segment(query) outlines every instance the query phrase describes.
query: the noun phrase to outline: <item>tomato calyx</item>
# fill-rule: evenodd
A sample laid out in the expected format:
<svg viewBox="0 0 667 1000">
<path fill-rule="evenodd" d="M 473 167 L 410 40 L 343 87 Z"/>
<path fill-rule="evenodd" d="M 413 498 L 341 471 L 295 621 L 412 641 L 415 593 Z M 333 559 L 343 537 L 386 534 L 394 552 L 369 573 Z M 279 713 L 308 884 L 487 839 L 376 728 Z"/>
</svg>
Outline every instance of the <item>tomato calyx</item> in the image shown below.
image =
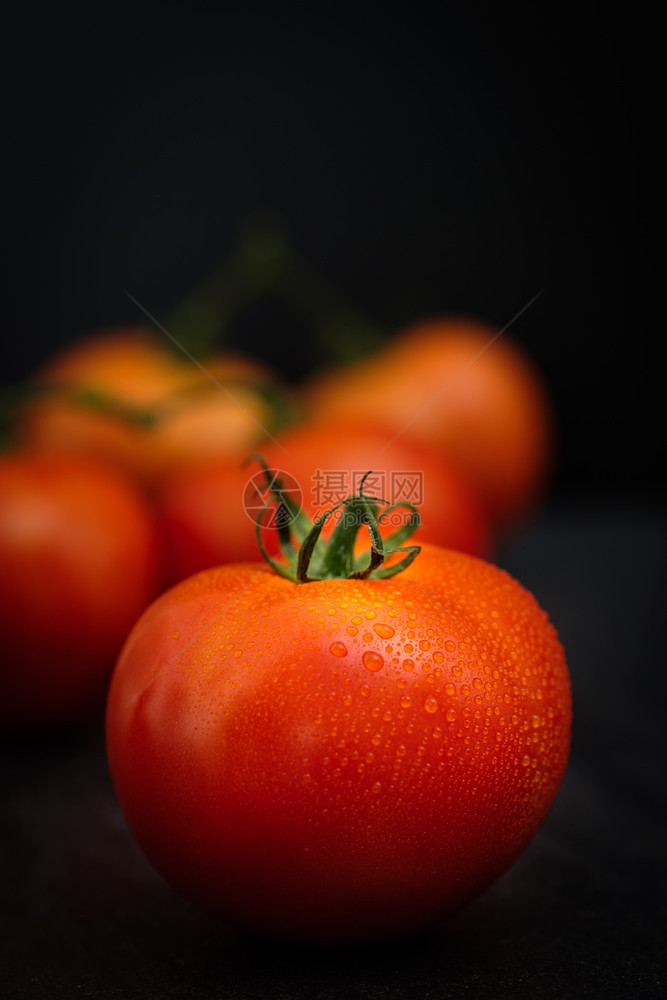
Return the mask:
<svg viewBox="0 0 667 1000">
<path fill-rule="evenodd" d="M 269 469 L 261 455 L 254 454 L 247 460 L 256 459 L 266 475 L 265 488 L 270 495 L 255 520 L 256 536 L 262 557 L 277 573 L 296 583 L 309 583 L 330 579 L 382 579 L 391 577 L 407 568 L 421 550 L 420 546 L 403 544 L 420 525 L 420 517 L 416 508 L 408 501 L 389 502 L 379 497 L 364 494 L 364 484 L 372 470 L 366 473 L 360 483 L 359 492 L 339 502 L 312 521 L 284 488 L 282 480 Z M 283 561 L 272 557 L 266 550 L 262 536 L 262 517 L 271 507 L 275 507 L 275 528 L 278 532 Z M 407 510 L 410 516 L 384 540 L 379 525 L 399 509 Z M 367 528 L 370 540 L 370 552 L 357 552 L 355 543 L 361 527 Z M 340 512 L 329 538 L 321 536 L 326 523 Z M 401 553 L 400 558 L 386 560 Z M 381 514 L 380 505 L 385 507 Z"/>
</svg>

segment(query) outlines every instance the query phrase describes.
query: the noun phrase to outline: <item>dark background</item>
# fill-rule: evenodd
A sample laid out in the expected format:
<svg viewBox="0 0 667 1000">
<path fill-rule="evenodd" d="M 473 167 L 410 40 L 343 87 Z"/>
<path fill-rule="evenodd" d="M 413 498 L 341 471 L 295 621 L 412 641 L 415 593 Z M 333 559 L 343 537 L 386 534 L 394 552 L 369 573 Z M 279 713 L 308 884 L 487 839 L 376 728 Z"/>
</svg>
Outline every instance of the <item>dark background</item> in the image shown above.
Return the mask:
<svg viewBox="0 0 667 1000">
<path fill-rule="evenodd" d="M 7 805 L 2 843 L 3 944 L 9 996 L 251 1000 L 439 1000 L 446 997 L 657 998 L 665 990 L 665 671 L 661 647 L 667 544 L 663 506 L 663 369 L 658 308 L 655 60 L 656 26 L 620 11 L 514 9 L 470 3 L 464 9 L 325 5 L 298 14 L 277 4 L 230 7 L 171 3 L 161 7 L 13 6 L 5 15 L 2 49 L 5 103 L 3 385 L 25 377 L 57 347 L 110 323 L 144 321 L 128 291 L 161 323 L 209 269 L 238 253 L 239 239 L 253 219 L 270 217 L 282 226 L 295 253 L 385 335 L 412 319 L 435 312 L 469 311 L 503 327 L 540 293 L 510 328 L 544 372 L 556 405 L 562 443 L 554 491 L 534 521 L 500 553 L 500 561 L 534 591 L 560 630 L 573 677 L 575 718 L 571 764 L 551 815 L 525 855 L 493 889 L 448 925 L 401 944 L 342 953 L 285 947 L 241 938 L 183 903 L 152 873 L 128 834 L 109 783 L 100 729 L 48 739 L 3 741 L 0 780 Z M 254 350 L 294 383 L 336 353 L 283 304 L 267 297 L 234 315 L 224 342 Z"/>
<path fill-rule="evenodd" d="M 556 400 L 561 431 L 558 489 L 572 493 L 654 494 L 662 480 L 655 448 L 662 431 L 655 212 L 656 112 L 652 26 L 619 10 L 599 16 L 589 4 L 537 12 L 479 3 L 395 9 L 372 3 L 348 10 L 329 3 L 299 14 L 279 4 L 207 5 L 197 2 L 154 6 L 12 5 L 5 25 L 2 60 L 6 111 L 3 383 L 24 377 L 60 345 L 111 323 L 144 321 L 128 291 L 161 323 L 202 277 L 236 252 L 243 228 L 259 214 L 279 221 L 296 253 L 385 333 L 426 314 L 457 311 L 481 315 L 499 327 L 509 323 L 537 293 L 540 297 L 510 327 L 540 366 Z M 336 355 L 287 309 L 266 299 L 234 316 L 225 341 L 257 352 L 292 381 Z"/>
</svg>

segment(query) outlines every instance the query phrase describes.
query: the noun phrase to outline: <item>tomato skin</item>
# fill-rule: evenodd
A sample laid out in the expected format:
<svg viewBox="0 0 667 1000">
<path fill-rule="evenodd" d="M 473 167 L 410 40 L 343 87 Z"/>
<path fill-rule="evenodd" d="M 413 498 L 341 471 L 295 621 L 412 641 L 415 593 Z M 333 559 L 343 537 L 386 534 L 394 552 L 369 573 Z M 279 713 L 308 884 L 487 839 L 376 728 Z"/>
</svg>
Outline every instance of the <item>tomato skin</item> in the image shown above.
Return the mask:
<svg viewBox="0 0 667 1000">
<path fill-rule="evenodd" d="M 555 455 L 554 415 L 544 379 L 523 348 L 506 333 L 499 337 L 497 329 L 487 322 L 468 316 L 437 316 L 416 322 L 398 331 L 382 350 L 358 363 L 312 377 L 303 388 L 304 407 L 309 418 L 356 416 L 359 422 L 381 416 L 391 421 L 395 433 L 436 446 L 462 469 L 484 499 L 491 517 L 500 528 L 512 527 L 534 508 L 545 492 Z"/>
<path fill-rule="evenodd" d="M 113 783 L 130 827 L 150 861 L 179 892 L 236 924 L 278 937 L 325 942 L 360 941 L 405 934 L 444 916 L 479 894 L 515 860 L 542 822 L 561 781 L 568 756 L 571 706 L 568 672 L 557 634 L 532 596 L 500 569 L 466 555 L 426 545 L 408 571 L 388 581 L 331 580 L 295 585 L 260 564 L 230 565 L 196 575 L 166 592 L 143 615 L 128 638 L 113 674 L 107 706 L 107 748 Z"/>
<path fill-rule="evenodd" d="M 76 458 L 13 452 L 0 457 L 0 628 L 3 638 L 0 731 L 37 730 L 81 721 L 104 704 L 107 683 L 125 636 L 138 616 L 160 591 L 162 571 L 158 532 L 151 509 L 133 484 L 100 464 Z"/>
</svg>

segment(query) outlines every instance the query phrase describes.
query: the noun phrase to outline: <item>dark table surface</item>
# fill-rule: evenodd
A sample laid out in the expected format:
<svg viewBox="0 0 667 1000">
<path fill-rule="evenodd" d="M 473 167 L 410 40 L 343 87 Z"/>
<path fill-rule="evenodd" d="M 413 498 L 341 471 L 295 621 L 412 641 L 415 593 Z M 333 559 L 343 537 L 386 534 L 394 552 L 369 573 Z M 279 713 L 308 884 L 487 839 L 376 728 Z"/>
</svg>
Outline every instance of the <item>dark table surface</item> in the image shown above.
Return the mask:
<svg viewBox="0 0 667 1000">
<path fill-rule="evenodd" d="M 49 739 L 6 739 L 1 747 L 2 817 L 0 982 L 6 998 L 181 998 L 185 1000 L 354 1000 L 439 1000 L 443 998 L 656 998 L 667 995 L 665 895 L 667 867 L 665 804 L 667 666 L 664 653 L 667 539 L 666 519 L 656 507 L 586 504 L 553 506 L 507 545 L 497 559 L 535 593 L 557 626 L 568 654 L 573 684 L 575 716 L 571 762 L 553 809 L 526 852 L 493 888 L 449 922 L 408 940 L 341 950 L 287 946 L 239 935 L 179 898 L 151 868 L 131 838 L 114 797 L 106 767 L 101 728 Z"/>
</svg>

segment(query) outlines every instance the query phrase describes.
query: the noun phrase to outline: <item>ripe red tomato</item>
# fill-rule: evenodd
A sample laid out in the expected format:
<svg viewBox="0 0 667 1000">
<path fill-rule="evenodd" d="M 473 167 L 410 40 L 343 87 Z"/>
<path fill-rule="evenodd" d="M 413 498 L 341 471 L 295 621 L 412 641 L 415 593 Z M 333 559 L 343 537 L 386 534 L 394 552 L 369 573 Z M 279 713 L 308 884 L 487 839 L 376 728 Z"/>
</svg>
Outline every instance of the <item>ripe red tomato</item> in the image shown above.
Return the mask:
<svg viewBox="0 0 667 1000">
<path fill-rule="evenodd" d="M 571 718 L 570 687 L 564 653 L 554 629 L 532 595 L 499 568 L 473 557 L 427 544 L 404 571 L 388 579 L 332 578 L 296 583 L 261 563 L 228 565 L 197 574 L 166 592 L 145 612 L 129 636 L 113 673 L 107 707 L 107 748 L 114 785 L 130 827 L 150 861 L 179 892 L 237 925 L 284 938 L 330 942 L 375 939 L 412 931 L 450 913 L 481 892 L 513 862 L 541 824 L 559 787 L 568 755 Z"/>
<path fill-rule="evenodd" d="M 0 701 L 0 727 L 3 731 L 34 729 L 78 721 L 103 705 L 107 682 L 126 634 L 138 616 L 157 594 L 161 581 L 159 542 L 153 515 L 134 485 L 108 468 L 79 458 L 15 452 L 0 457 L 0 630 L 2 634 L 2 697 Z"/>
<path fill-rule="evenodd" d="M 552 407 L 543 378 L 524 350 L 508 334 L 498 337 L 498 330 L 488 323 L 467 317 L 444 316 L 418 322 L 398 332 L 385 348 L 359 363 L 313 377 L 303 388 L 304 403 L 310 416 L 389 420 L 394 432 L 435 446 L 451 460 L 456 461 L 484 499 L 495 523 L 504 528 L 517 522 L 537 502 L 545 488 L 555 451 Z"/>
<path fill-rule="evenodd" d="M 421 520 L 417 535 L 419 541 L 426 541 L 485 557 L 490 555 L 493 540 L 488 516 L 480 498 L 458 467 L 442 453 L 425 443 L 402 437 L 393 440 L 394 426 L 370 417 L 361 421 L 343 416 L 337 418 L 307 421 L 281 432 L 279 444 L 269 443 L 262 450 L 268 466 L 288 472 L 301 486 L 305 511 L 314 517 L 355 491 L 362 476 L 372 469 L 374 491 L 391 502 L 404 498 L 417 507 Z"/>
<path fill-rule="evenodd" d="M 213 457 L 224 459 L 250 451 L 277 422 L 278 399 L 287 406 L 286 397 L 272 373 L 250 357 L 221 353 L 202 358 L 200 367 L 170 348 L 148 329 L 123 327 L 102 331 L 68 347 L 36 374 L 34 382 L 46 389 L 25 407 L 18 422 L 18 439 L 31 448 L 104 458 L 152 489 L 192 465 Z"/>
</svg>

